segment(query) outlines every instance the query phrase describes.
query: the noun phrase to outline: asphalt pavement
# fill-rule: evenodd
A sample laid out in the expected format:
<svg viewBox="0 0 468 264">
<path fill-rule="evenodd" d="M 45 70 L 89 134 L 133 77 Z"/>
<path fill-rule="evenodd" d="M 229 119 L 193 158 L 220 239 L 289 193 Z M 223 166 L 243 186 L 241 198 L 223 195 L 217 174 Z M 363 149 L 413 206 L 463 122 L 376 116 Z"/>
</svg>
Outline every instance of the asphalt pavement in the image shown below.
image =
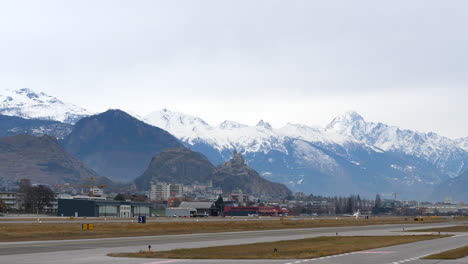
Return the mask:
<svg viewBox="0 0 468 264">
<path fill-rule="evenodd" d="M 468 237 L 466 233 L 447 238 L 419 242 L 397 246 L 371 250 L 363 252 L 356 252 L 323 258 L 298 260 L 175 260 L 116 258 L 106 256 L 107 253 L 120 252 L 134 252 L 140 250 L 146 250 L 148 245 L 152 245 L 152 250 L 168 250 L 178 248 L 196 248 L 223 245 L 229 245 L 297 239 L 321 236 L 332 236 L 337 234 L 350 236 L 357 235 L 394 235 L 401 234 L 403 227 L 408 229 L 408 225 L 380 225 L 374 226 L 341 227 L 279 230 L 201 234 L 120 238 L 68 240 L 64 241 L 39 241 L 0 243 L 0 264 L 22 263 L 26 264 L 57 263 L 77 264 L 94 263 L 108 264 L 113 263 L 138 264 L 179 263 L 197 264 L 208 263 L 235 263 L 244 264 L 265 263 L 280 264 L 314 263 L 329 264 L 334 263 L 359 264 L 422 263 L 426 264 L 441 263 L 468 263 L 466 258 L 461 260 L 463 262 L 444 262 L 429 260 L 420 260 L 420 256 L 439 252 L 458 247 L 468 245 Z M 412 225 L 410 229 L 449 226 L 455 223 L 436 224 Z"/>
</svg>

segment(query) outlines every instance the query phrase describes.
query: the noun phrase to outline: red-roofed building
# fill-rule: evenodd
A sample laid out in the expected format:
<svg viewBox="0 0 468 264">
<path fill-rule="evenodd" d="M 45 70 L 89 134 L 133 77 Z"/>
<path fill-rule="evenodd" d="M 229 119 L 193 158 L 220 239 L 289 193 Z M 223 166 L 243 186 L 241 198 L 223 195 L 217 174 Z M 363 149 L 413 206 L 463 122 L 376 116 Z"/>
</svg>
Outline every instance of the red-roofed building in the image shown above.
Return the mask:
<svg viewBox="0 0 468 264">
<path fill-rule="evenodd" d="M 246 206 L 230 207 L 226 206 L 224 209 L 224 215 L 227 216 L 254 216 L 252 215 L 259 216 L 284 216 L 288 215 L 289 211 L 287 209 L 283 209 L 279 207 L 266 207 L 250 206 Z"/>
</svg>

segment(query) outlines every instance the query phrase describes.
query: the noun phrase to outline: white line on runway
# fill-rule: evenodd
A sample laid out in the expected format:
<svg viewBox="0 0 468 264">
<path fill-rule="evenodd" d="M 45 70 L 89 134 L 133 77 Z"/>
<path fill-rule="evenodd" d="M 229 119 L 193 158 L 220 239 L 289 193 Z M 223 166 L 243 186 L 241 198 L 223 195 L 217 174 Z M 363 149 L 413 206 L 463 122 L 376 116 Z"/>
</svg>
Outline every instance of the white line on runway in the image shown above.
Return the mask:
<svg viewBox="0 0 468 264">
<path fill-rule="evenodd" d="M 189 261 L 184 259 L 183 259 L 181 260 L 167 260 L 154 262 L 146 263 L 144 264 L 156 264 L 169 263 L 180 262 L 185 261 Z"/>
<path fill-rule="evenodd" d="M 339 257 L 344 256 L 360 253 L 358 252 L 349 252 L 351 253 L 346 253 L 335 255 L 321 257 L 317 258 L 309 259 L 299 260 L 299 261 L 284 263 L 287 264 L 295 264 L 303 262 L 307 262 L 317 260 L 321 260 L 326 259 Z"/>
</svg>

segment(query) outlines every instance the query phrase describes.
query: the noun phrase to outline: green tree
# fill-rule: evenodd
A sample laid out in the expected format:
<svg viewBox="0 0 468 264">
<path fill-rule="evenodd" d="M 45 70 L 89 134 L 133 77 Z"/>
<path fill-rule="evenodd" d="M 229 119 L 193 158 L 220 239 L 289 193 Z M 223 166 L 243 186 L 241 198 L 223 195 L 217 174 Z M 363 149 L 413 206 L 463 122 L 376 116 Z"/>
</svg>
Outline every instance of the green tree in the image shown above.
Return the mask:
<svg viewBox="0 0 468 264">
<path fill-rule="evenodd" d="M 120 194 L 117 194 L 114 198 L 114 200 L 125 201 L 125 196 L 124 195 L 119 193 Z"/>
<path fill-rule="evenodd" d="M 218 214 L 219 216 L 223 216 L 224 214 L 224 201 L 222 196 L 220 195 L 219 195 L 215 203 L 215 205 L 218 210 Z"/>
</svg>

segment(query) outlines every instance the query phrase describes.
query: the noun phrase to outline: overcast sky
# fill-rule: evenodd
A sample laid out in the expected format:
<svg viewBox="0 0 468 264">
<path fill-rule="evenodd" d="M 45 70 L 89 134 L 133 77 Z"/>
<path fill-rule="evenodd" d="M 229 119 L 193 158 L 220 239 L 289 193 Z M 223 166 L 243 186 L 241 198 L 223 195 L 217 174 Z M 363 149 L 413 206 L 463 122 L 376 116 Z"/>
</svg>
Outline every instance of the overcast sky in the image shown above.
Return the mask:
<svg viewBox="0 0 468 264">
<path fill-rule="evenodd" d="M 252 125 L 262 118 L 278 128 L 287 122 L 323 126 L 345 110 L 356 110 L 370 121 L 378 121 L 424 132 L 433 131 L 451 137 L 468 137 L 468 1 L 330 1 L 175 1 L 82 1 L 40 1 L 0 0 L 0 88 L 16 89 L 25 87 L 44 92 L 96 112 L 112 108 L 121 108 L 142 115 L 164 108 L 199 116 L 213 125 L 227 119 Z"/>
</svg>

